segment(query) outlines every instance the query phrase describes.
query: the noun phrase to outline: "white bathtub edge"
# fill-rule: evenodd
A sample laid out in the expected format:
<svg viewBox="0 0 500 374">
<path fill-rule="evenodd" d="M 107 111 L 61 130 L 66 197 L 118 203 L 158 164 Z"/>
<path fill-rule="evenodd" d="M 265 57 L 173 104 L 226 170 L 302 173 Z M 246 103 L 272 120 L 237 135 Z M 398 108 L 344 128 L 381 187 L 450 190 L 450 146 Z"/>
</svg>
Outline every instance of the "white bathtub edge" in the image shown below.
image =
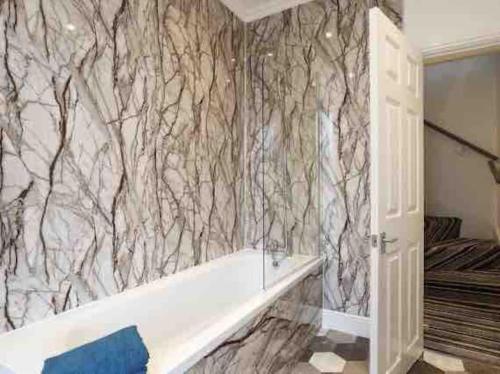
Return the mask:
<svg viewBox="0 0 500 374">
<path fill-rule="evenodd" d="M 175 362 L 167 363 L 159 369 L 161 374 L 174 373 L 183 373 L 192 367 L 200 360 L 242 328 L 258 315 L 301 281 L 317 267 L 323 263 L 324 258 L 313 258 L 311 261 L 303 265 L 300 270 L 282 279 L 270 288 L 261 292 L 251 300 L 219 322 L 214 324 L 206 329 L 200 334 L 188 343 L 177 348 L 178 355 L 175 357 L 185 357 Z"/>
<path fill-rule="evenodd" d="M 126 300 L 144 292 L 144 287 L 148 287 L 148 291 L 161 288 L 167 283 L 181 283 L 187 278 L 211 271 L 222 263 L 226 262 L 233 257 L 241 256 L 243 254 L 250 254 L 255 249 L 251 248 L 245 248 L 200 264 L 187 268 L 140 285 L 122 291 L 84 304 L 57 314 L 49 316 L 13 330 L 8 331 L 0 334 L 0 338 L 7 338 L 11 335 L 17 334 L 21 331 L 32 329 L 45 324 L 59 320 L 62 317 L 66 317 L 96 308 L 100 307 L 111 302 L 115 303 L 121 300 Z"/>
</svg>

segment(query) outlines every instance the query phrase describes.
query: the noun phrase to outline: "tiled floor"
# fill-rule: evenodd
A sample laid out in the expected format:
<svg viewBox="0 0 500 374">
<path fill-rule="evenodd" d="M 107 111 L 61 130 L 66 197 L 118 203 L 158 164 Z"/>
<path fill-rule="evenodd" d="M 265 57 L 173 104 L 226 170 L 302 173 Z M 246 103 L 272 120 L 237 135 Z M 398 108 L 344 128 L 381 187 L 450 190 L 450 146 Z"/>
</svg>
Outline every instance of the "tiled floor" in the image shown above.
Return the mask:
<svg viewBox="0 0 500 374">
<path fill-rule="evenodd" d="M 311 343 L 307 351 L 291 374 L 343 373 L 348 374 L 368 374 L 369 346 L 369 339 L 358 337 L 331 330 L 320 332 Z M 432 351 L 425 350 L 423 360 L 419 360 L 410 371 L 409 374 L 457 374 L 461 373 L 474 374 L 500 374 L 500 368 L 495 367 L 465 359 L 458 358 Z"/>
</svg>

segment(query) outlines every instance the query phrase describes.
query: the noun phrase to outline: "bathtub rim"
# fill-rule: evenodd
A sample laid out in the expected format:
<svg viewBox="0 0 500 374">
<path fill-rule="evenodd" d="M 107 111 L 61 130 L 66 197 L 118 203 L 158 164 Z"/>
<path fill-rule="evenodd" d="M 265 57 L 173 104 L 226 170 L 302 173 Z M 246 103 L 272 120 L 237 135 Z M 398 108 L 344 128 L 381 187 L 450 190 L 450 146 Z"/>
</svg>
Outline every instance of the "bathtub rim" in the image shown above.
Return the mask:
<svg viewBox="0 0 500 374">
<path fill-rule="evenodd" d="M 163 351 L 167 359 L 159 360 L 163 363 L 151 373 L 181 373 L 193 366 L 205 356 L 244 326 L 307 276 L 323 263 L 324 258 L 305 255 L 296 255 L 303 259 L 292 272 L 283 276 L 269 288 L 263 289 L 264 285 L 245 302 L 240 304 L 226 315 L 202 329 L 196 336 L 179 342 L 179 346 L 175 349 L 168 349 L 164 346 L 154 347 L 147 347 L 151 357 L 150 362 L 156 351 L 159 355 Z M 101 306 L 107 307 L 111 300 L 115 302 L 127 302 L 142 294 L 145 287 L 153 291 L 160 290 L 167 286 L 174 286 L 182 283 L 193 277 L 197 277 L 203 274 L 215 271 L 233 258 L 246 255 L 257 256 L 261 255 L 261 250 L 252 248 L 245 248 L 232 253 L 170 275 L 98 300 L 92 301 L 80 306 L 40 320 L 0 335 L 0 340 L 9 339 L 11 335 L 22 333 L 30 333 L 30 330 L 35 330 L 48 323 L 57 323 L 61 317 L 68 318 L 86 311 L 90 311 Z"/>
<path fill-rule="evenodd" d="M 123 299 L 131 298 L 144 292 L 144 287 L 154 291 L 163 287 L 165 283 L 171 284 L 180 283 L 184 280 L 194 275 L 206 273 L 211 271 L 223 262 L 227 262 L 231 258 L 240 256 L 246 254 L 260 254 L 262 249 L 246 247 L 243 249 L 221 256 L 198 265 L 192 266 L 174 273 L 166 275 L 162 277 L 140 285 L 122 291 L 115 294 L 111 294 L 99 299 L 94 300 L 74 308 L 44 318 L 30 323 L 26 325 L 0 334 L 0 340 L 31 328 L 35 328 L 40 324 L 44 324 L 48 322 L 53 322 L 61 317 L 68 317 L 73 314 L 98 307 L 104 304 L 108 304 L 112 297 L 114 302 Z M 320 259 L 318 256 L 296 255 L 300 257 L 311 257 L 298 267 L 301 268 L 313 260 Z M 279 278 L 279 280 L 272 285 L 271 288 L 289 276 L 286 275 Z"/>
<path fill-rule="evenodd" d="M 201 264 L 193 266 L 187 268 L 140 285 L 122 291 L 115 294 L 111 294 L 96 300 L 94 300 L 74 308 L 62 312 L 33 322 L 21 327 L 0 334 L 0 341 L 5 338 L 23 331 L 35 328 L 39 325 L 54 321 L 63 317 L 69 317 L 73 314 L 92 309 L 108 303 L 112 297 L 114 302 L 124 299 L 131 298 L 144 292 L 144 287 L 154 291 L 163 287 L 165 283 L 173 284 L 180 283 L 184 280 L 196 274 L 201 274 L 209 272 L 219 264 L 239 255 L 248 254 L 257 249 L 249 248 L 244 248 Z"/>
<path fill-rule="evenodd" d="M 310 257 L 312 258 L 303 264 L 293 273 L 283 277 L 269 288 L 260 290 L 255 296 L 238 308 L 219 321 L 209 326 L 203 330 L 195 337 L 188 342 L 167 353 L 169 357 L 175 356 L 177 358 L 171 362 L 165 362 L 159 367 L 152 368 L 151 374 L 164 373 L 170 373 L 179 374 L 183 373 L 192 367 L 221 344 L 242 328 L 249 323 L 262 312 L 309 275 L 318 267 L 323 271 L 324 257 Z M 322 306 L 318 308 L 322 310 Z"/>
</svg>

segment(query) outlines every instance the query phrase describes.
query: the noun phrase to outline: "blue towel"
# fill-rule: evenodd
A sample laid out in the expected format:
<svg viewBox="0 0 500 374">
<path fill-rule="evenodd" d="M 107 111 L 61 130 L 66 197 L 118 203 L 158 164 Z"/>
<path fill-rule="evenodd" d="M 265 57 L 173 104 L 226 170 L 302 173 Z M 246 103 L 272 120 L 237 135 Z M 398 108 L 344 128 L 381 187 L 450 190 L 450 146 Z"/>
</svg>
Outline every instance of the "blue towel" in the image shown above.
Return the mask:
<svg viewBox="0 0 500 374">
<path fill-rule="evenodd" d="M 59 355 L 45 360 L 42 374 L 133 374 L 146 373 L 146 366 L 149 359 L 149 355 L 136 326 L 131 326 L 120 330 L 112 334 Z"/>
</svg>

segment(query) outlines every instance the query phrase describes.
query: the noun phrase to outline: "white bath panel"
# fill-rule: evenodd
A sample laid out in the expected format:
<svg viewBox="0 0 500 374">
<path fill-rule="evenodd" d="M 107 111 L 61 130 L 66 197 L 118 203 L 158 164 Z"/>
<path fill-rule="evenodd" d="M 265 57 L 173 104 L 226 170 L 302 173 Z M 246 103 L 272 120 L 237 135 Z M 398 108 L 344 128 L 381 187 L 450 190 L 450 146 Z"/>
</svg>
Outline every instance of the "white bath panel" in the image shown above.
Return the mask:
<svg viewBox="0 0 500 374">
<path fill-rule="evenodd" d="M 326 329 L 339 331 L 350 335 L 368 338 L 370 337 L 370 318 L 362 316 L 334 311 L 326 309 L 323 309 L 322 329 Z"/>
</svg>

